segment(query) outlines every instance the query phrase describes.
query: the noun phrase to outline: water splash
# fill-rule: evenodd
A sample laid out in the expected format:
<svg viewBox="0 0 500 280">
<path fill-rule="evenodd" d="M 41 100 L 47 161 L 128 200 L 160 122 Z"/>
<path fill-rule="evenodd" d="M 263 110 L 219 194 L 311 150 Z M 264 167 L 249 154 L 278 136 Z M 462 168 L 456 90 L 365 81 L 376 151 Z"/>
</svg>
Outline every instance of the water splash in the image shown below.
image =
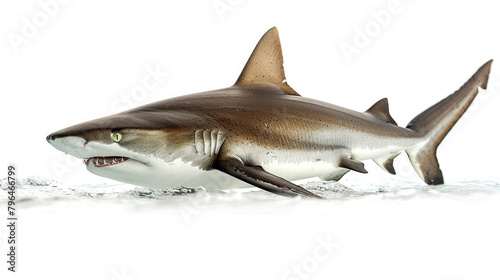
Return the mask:
<svg viewBox="0 0 500 280">
<path fill-rule="evenodd" d="M 208 192 L 202 187 L 195 188 L 183 187 L 172 189 L 151 189 L 119 183 L 109 184 L 67 186 L 49 178 L 34 176 L 30 176 L 20 180 L 17 189 L 18 202 L 51 199 L 80 199 L 91 198 L 120 199 L 177 200 L 178 197 L 199 195 L 215 197 L 222 200 L 227 199 L 239 198 L 275 200 L 280 197 L 255 188 L 241 189 L 226 191 Z M 304 188 L 329 200 L 346 200 L 372 196 L 387 199 L 408 199 L 426 197 L 457 197 L 500 194 L 500 183 L 493 180 L 479 181 L 481 180 L 459 182 L 436 186 L 429 186 L 413 182 L 401 182 L 399 187 L 379 185 L 373 183 L 350 181 L 346 180 L 345 183 L 316 181 L 301 184 Z M 0 184 L 3 190 L 7 190 L 6 178 L 2 178 Z M 0 197 L 6 197 L 6 192 L 2 192 Z"/>
</svg>

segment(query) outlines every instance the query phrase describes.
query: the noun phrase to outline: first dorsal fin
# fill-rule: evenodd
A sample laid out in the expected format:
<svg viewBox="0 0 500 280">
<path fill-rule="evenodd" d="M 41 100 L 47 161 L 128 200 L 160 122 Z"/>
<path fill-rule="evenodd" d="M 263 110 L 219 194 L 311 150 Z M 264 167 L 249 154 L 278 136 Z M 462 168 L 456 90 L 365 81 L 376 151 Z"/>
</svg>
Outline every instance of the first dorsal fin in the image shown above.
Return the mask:
<svg viewBox="0 0 500 280">
<path fill-rule="evenodd" d="M 387 98 L 383 98 L 377 102 L 365 112 L 369 113 L 384 120 L 385 121 L 392 124 L 397 125 L 397 124 L 390 114 L 389 111 L 388 100 Z"/>
<path fill-rule="evenodd" d="M 280 41 L 278 31 L 276 27 L 273 27 L 263 35 L 250 57 L 245 66 L 236 83 L 236 85 L 244 87 L 247 86 L 274 86 L 279 88 L 289 95 L 300 95 L 286 83 L 283 64 L 283 59 Z"/>
</svg>

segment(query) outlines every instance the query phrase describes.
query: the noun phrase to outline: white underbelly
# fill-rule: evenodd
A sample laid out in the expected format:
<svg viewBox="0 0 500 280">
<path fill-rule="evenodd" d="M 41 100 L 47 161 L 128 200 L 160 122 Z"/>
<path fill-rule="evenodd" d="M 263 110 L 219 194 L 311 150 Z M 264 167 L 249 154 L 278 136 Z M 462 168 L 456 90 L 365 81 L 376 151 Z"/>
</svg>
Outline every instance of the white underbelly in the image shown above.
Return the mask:
<svg viewBox="0 0 500 280">
<path fill-rule="evenodd" d="M 307 161 L 299 163 L 281 163 L 277 161 L 261 165 L 265 170 L 270 173 L 283 178 L 290 181 L 305 179 L 316 177 L 323 177 L 334 172 L 334 171 L 339 169 L 335 164 L 328 162 L 319 161 L 317 162 Z"/>
<path fill-rule="evenodd" d="M 203 170 L 189 162 L 178 159 L 171 162 L 166 162 L 160 159 L 154 159 L 147 165 L 129 160 L 119 164 L 102 168 L 97 168 L 89 164 L 87 169 L 94 174 L 130 184 L 156 189 L 187 187 L 204 187 L 208 190 L 221 190 L 246 187 L 253 187 L 242 181 L 224 173 L 218 170 Z"/>
<path fill-rule="evenodd" d="M 210 170 L 205 170 L 201 169 L 197 166 L 193 166 L 191 162 L 185 162 L 180 159 L 176 159 L 175 161 L 159 165 L 152 170 L 151 179 L 144 186 L 152 188 L 177 188 L 181 186 L 192 187 L 203 187 L 210 191 L 248 187 L 252 187 L 252 186 L 223 172 L 214 169 Z"/>
</svg>

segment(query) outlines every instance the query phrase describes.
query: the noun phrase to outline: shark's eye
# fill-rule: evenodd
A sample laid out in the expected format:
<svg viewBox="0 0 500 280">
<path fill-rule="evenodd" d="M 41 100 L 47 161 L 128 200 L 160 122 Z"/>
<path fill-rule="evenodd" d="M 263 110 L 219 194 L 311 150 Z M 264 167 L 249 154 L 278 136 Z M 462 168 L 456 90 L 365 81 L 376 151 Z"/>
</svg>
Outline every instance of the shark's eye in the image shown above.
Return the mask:
<svg viewBox="0 0 500 280">
<path fill-rule="evenodd" d="M 121 141 L 122 137 L 122 134 L 119 132 L 113 132 L 111 136 L 112 136 L 113 141 L 117 143 Z"/>
</svg>

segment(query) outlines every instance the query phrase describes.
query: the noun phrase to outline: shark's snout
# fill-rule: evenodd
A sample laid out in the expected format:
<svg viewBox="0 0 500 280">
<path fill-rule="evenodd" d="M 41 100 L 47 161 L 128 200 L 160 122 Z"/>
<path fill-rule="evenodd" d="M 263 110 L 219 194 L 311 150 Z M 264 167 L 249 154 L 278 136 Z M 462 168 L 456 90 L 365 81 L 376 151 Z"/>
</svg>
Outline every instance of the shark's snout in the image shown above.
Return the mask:
<svg viewBox="0 0 500 280">
<path fill-rule="evenodd" d="M 51 134 L 46 137 L 47 141 L 53 146 L 57 149 L 64 152 L 72 155 L 79 158 L 85 158 L 85 144 L 88 142 L 84 138 L 76 136 L 69 136 L 59 137 L 55 134 Z"/>
<path fill-rule="evenodd" d="M 100 168 L 120 164 L 130 159 L 130 157 L 135 157 L 130 152 L 115 145 L 106 144 L 98 141 L 89 141 L 80 136 L 68 136 L 64 133 L 55 132 L 47 136 L 46 138 L 49 143 L 57 149 L 65 153 L 84 160 L 83 163 L 89 168 Z M 142 161 L 137 159 L 137 162 L 143 163 Z"/>
<path fill-rule="evenodd" d="M 49 135 L 46 137 L 47 143 L 48 141 L 51 145 L 53 141 L 58 137 L 57 133 L 53 133 Z"/>
<path fill-rule="evenodd" d="M 82 137 L 73 136 L 78 134 L 73 134 L 65 132 L 66 131 L 61 130 L 50 134 L 46 137 L 46 140 L 51 144 L 58 139 L 64 139 L 68 137 L 73 137 L 83 139 Z M 68 140 L 64 140 L 65 142 Z"/>
</svg>

